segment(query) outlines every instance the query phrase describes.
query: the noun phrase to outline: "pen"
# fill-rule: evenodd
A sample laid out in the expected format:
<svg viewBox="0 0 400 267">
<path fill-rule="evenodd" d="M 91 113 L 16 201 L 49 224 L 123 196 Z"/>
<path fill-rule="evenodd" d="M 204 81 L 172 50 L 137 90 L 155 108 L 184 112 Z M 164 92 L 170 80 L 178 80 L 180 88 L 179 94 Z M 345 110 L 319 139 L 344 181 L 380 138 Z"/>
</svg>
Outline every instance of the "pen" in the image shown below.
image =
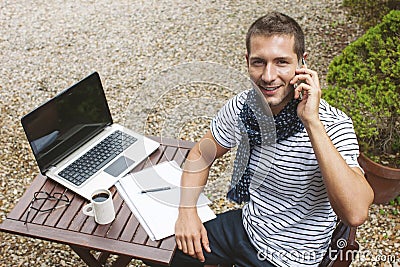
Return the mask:
<svg viewBox="0 0 400 267">
<path fill-rule="evenodd" d="M 168 186 L 169 187 L 163 187 L 150 189 L 142 190 L 141 192 L 142 194 L 146 193 L 155 192 L 169 190 L 172 188 Z"/>
</svg>

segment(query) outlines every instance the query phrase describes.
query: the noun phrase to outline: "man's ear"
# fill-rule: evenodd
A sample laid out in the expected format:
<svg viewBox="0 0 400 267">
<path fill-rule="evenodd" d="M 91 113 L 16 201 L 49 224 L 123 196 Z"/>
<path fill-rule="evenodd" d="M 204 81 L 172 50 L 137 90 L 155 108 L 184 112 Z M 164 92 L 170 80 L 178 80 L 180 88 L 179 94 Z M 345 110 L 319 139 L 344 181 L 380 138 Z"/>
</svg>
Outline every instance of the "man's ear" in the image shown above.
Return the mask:
<svg viewBox="0 0 400 267">
<path fill-rule="evenodd" d="M 303 57 L 305 60 L 306 60 L 308 56 L 308 52 L 304 52 Z"/>
<path fill-rule="evenodd" d="M 249 56 L 246 52 L 245 56 L 247 65 L 247 69 L 249 66 Z"/>
</svg>

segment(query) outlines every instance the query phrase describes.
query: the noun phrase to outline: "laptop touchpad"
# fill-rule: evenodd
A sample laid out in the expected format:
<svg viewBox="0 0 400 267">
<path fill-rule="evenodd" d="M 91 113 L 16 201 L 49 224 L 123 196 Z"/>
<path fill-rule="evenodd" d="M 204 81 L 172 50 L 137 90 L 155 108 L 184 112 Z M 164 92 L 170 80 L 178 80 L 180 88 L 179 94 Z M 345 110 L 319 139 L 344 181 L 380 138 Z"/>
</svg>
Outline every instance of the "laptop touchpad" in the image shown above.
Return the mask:
<svg viewBox="0 0 400 267">
<path fill-rule="evenodd" d="M 114 162 L 104 170 L 107 173 L 115 177 L 117 177 L 125 170 L 131 165 L 135 162 L 134 161 L 124 156 L 121 156 Z"/>
</svg>

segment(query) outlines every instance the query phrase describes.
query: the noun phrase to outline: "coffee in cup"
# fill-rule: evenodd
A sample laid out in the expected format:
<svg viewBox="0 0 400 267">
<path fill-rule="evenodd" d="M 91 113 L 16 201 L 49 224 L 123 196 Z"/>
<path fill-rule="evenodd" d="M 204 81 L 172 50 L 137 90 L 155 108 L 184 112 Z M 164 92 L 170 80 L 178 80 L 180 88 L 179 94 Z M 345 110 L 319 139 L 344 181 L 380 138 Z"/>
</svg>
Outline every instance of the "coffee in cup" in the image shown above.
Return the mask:
<svg viewBox="0 0 400 267">
<path fill-rule="evenodd" d="M 112 195 L 110 191 L 106 189 L 100 189 L 93 192 L 91 196 L 91 202 L 83 207 L 83 213 L 89 216 L 93 216 L 96 222 L 100 224 L 108 224 L 112 222 L 115 218 L 115 211 L 112 198 Z"/>
</svg>

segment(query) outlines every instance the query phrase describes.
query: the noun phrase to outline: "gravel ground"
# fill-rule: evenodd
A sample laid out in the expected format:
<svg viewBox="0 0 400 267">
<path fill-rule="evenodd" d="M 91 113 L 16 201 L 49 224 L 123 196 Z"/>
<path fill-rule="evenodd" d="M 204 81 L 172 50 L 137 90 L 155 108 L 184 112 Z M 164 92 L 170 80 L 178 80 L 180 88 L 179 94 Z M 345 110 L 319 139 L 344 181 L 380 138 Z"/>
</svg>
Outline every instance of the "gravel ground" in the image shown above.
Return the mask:
<svg viewBox="0 0 400 267">
<path fill-rule="evenodd" d="M 0 170 L 0 223 L 17 202 L 38 171 L 19 122 L 21 116 L 67 87 L 94 71 L 98 71 L 101 75 L 114 120 L 127 125 L 142 133 L 153 134 L 197 140 L 206 129 L 215 110 L 239 89 L 246 76 L 244 35 L 252 21 L 269 10 L 278 10 L 286 13 L 298 20 L 306 32 L 309 55 L 308 66 L 320 72 L 321 82 L 325 86 L 325 77 L 329 61 L 348 44 L 363 33 L 352 21 L 347 19 L 340 0 L 321 0 L 295 1 L 277 0 L 265 1 L 249 0 L 245 1 L 209 0 L 192 1 L 176 0 L 99 0 L 75 1 L 55 0 L 39 1 L 17 0 L 1 0 L 0 5 L 0 77 L 1 137 Z M 395 215 L 400 207 L 391 205 L 373 205 L 370 210 L 370 219 L 358 230 L 358 239 L 363 249 L 362 256 L 352 266 L 399 266 L 400 256 L 399 215 Z M 0 233 L 0 266 L 84 266 L 83 262 L 66 246 L 10 234 Z M 213 169 L 211 179 L 206 192 L 214 202 L 212 207 L 217 213 L 235 206 L 223 199 L 232 159 L 231 154 L 220 160 Z M 131 266 L 141 266 L 140 261 L 132 261 Z"/>
</svg>

